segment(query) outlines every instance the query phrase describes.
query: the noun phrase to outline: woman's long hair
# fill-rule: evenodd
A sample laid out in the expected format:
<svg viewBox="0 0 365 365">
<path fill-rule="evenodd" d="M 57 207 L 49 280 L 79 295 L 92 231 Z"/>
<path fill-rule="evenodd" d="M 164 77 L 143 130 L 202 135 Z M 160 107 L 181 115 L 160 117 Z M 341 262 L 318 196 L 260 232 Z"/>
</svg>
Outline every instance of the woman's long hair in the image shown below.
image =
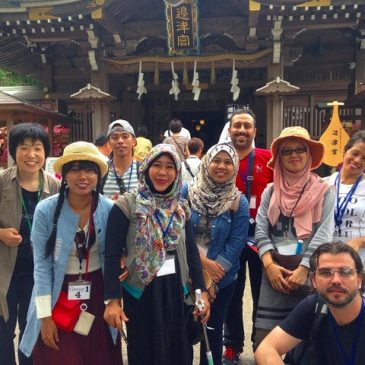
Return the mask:
<svg viewBox="0 0 365 365">
<path fill-rule="evenodd" d="M 62 171 L 62 177 L 61 186 L 59 192 L 58 200 L 53 218 L 53 224 L 52 231 L 47 241 L 45 251 L 45 258 L 49 257 L 54 251 L 56 242 L 57 232 L 57 227 L 58 221 L 64 201 L 65 197 L 68 193 L 68 189 L 67 184 L 65 177 L 67 173 L 70 169 L 70 163 L 64 165 Z M 90 215 L 90 219 L 89 230 L 88 234 L 89 238 L 89 248 L 92 247 L 96 240 L 95 228 L 94 227 L 93 216 L 98 204 L 99 197 L 100 185 L 101 176 L 99 166 L 97 171 L 98 179 L 96 189 L 92 193 L 92 203 Z"/>
</svg>

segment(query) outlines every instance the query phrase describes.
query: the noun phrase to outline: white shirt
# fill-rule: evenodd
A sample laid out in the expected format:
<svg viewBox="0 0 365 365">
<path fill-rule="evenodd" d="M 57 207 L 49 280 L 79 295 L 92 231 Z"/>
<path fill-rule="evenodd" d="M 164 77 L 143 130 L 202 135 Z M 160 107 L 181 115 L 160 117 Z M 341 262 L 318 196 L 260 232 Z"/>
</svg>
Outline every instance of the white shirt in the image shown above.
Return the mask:
<svg viewBox="0 0 365 365">
<path fill-rule="evenodd" d="M 187 130 L 187 129 L 183 127 L 179 133 L 180 135 L 189 138 L 187 139 L 191 139 L 191 136 L 189 130 Z M 168 130 L 167 129 L 164 133 L 164 136 L 167 137 L 169 136 Z M 171 133 L 172 135 L 172 132 Z"/>
<path fill-rule="evenodd" d="M 339 226 L 341 233 L 337 228 L 334 233 L 334 239 L 341 240 L 346 242 L 354 238 L 365 236 L 365 181 L 363 178 L 360 182 L 347 205 L 346 209 L 342 218 L 342 224 Z M 353 185 L 339 183 L 339 195 L 336 191 L 336 205 L 337 203 L 337 196 L 339 196 L 339 203 L 341 204 Z M 335 183 L 338 172 L 336 172 L 325 179 L 337 189 Z M 364 263 L 365 261 L 365 249 L 360 249 L 359 253 Z"/>
<path fill-rule="evenodd" d="M 192 173 L 193 173 L 194 177 L 197 175 L 201 161 L 197 156 L 193 155 L 190 155 L 186 160 L 190 168 Z M 182 178 L 184 183 L 187 182 L 189 182 L 193 180 L 193 178 L 187 170 L 184 162 L 182 162 Z"/>
</svg>

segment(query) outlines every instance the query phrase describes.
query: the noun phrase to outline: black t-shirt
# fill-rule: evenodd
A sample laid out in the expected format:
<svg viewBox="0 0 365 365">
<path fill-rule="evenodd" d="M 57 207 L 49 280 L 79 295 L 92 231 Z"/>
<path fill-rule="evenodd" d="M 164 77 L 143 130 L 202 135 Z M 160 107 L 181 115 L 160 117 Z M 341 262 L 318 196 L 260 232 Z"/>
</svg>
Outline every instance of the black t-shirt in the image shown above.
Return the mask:
<svg viewBox="0 0 365 365">
<path fill-rule="evenodd" d="M 311 329 L 313 319 L 314 317 L 317 294 L 309 296 L 296 306 L 292 312 L 280 325 L 283 330 L 292 336 L 303 340 L 307 338 Z M 319 330 L 317 347 L 326 360 L 326 365 L 346 365 L 351 363 L 346 361 L 343 354 L 338 344 L 332 324 L 328 314 L 321 325 Z M 353 341 L 357 341 L 357 351 L 354 365 L 365 365 L 365 317 L 362 321 L 359 338 L 354 339 L 357 325 L 357 318 L 349 324 L 342 326 L 336 325 L 337 331 L 340 341 L 348 359 L 351 357 L 351 350 L 353 345 Z"/>
<path fill-rule="evenodd" d="M 30 239 L 30 235 L 31 233 L 30 228 L 32 225 L 34 212 L 38 201 L 38 191 L 32 192 L 26 190 L 22 188 L 21 190 L 23 202 L 22 203 L 22 214 L 19 232 L 22 237 L 22 241 L 18 248 L 16 264 L 16 271 L 27 272 L 33 272 L 33 256 Z"/>
</svg>

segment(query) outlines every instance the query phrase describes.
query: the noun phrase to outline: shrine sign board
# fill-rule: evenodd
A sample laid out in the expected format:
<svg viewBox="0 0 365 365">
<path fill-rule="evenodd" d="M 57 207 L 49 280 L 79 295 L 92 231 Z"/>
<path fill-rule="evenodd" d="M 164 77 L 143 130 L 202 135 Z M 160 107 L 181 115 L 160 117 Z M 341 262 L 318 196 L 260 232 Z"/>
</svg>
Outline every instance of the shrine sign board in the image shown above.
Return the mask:
<svg viewBox="0 0 365 365">
<path fill-rule="evenodd" d="M 165 2 L 166 6 L 166 13 L 167 32 L 169 55 L 186 55 L 199 54 L 198 10 L 197 5 L 198 0 L 183 0 L 178 2 L 170 0 Z"/>
</svg>

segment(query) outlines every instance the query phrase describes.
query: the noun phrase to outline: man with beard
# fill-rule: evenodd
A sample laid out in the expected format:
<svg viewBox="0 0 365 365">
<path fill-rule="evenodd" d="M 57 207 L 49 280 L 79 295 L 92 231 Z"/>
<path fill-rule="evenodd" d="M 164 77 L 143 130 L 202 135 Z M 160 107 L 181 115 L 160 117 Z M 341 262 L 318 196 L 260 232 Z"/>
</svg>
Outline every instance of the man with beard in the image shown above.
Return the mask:
<svg viewBox="0 0 365 365">
<path fill-rule="evenodd" d="M 259 346 L 255 354 L 255 360 L 258 365 L 273 365 L 284 364 L 281 355 L 288 352 L 302 341 L 311 335 L 316 345 L 315 350 L 319 358 L 315 363 L 311 358 L 310 365 L 324 364 L 339 365 L 349 364 L 360 365 L 365 364 L 365 346 L 361 345 L 365 340 L 365 322 L 364 318 L 365 306 L 364 299 L 361 294 L 363 290 L 363 264 L 358 254 L 348 245 L 342 242 L 331 242 L 319 246 L 313 254 L 310 261 L 311 280 L 318 293 L 305 298 L 282 323 L 271 331 Z M 318 295 L 324 300 L 328 307 L 328 313 L 321 322 L 315 333 L 311 333 L 316 304 L 319 303 Z"/>
<path fill-rule="evenodd" d="M 223 357 L 223 365 L 233 365 L 238 364 L 240 355 L 243 351 L 244 339 L 244 331 L 242 313 L 242 299 L 244 291 L 246 279 L 246 265 L 248 262 L 249 273 L 253 303 L 253 310 L 252 319 L 254 323 L 256 315 L 261 283 L 262 265 L 255 244 L 254 236 L 256 215 L 261 199 L 261 195 L 267 184 L 273 181 L 273 171 L 266 166 L 271 157 L 270 151 L 259 148 L 253 148 L 253 141 L 256 134 L 256 117 L 252 110 L 248 109 L 237 109 L 232 114 L 230 118 L 230 123 L 229 132 L 231 140 L 240 160 L 239 169 L 236 180 L 236 185 L 240 191 L 244 193 L 249 203 L 250 209 L 250 226 L 247 239 L 247 244 L 243 250 L 240 259 L 240 268 L 236 287 L 229 307 L 227 313 L 224 330 L 224 344 L 226 348 Z M 251 339 L 253 344 L 255 334 L 253 329 Z"/>
</svg>

